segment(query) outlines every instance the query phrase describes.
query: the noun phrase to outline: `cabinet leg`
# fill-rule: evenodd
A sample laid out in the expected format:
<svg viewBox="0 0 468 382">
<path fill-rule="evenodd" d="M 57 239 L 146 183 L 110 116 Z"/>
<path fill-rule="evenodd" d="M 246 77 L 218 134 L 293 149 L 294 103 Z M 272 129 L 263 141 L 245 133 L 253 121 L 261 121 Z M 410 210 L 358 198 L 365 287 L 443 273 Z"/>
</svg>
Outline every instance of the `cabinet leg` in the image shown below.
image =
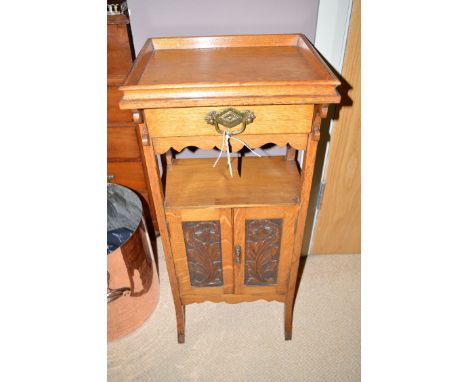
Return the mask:
<svg viewBox="0 0 468 382">
<path fill-rule="evenodd" d="M 178 343 L 182 344 L 183 343 L 185 342 L 185 305 L 183 305 L 179 303 L 180 304 L 176 304 L 176 313 L 177 325 Z"/>
<path fill-rule="evenodd" d="M 293 305 L 293 301 L 291 298 L 291 301 L 286 300 L 284 307 L 284 326 L 285 340 L 291 340 L 292 336 L 292 325 Z"/>
</svg>

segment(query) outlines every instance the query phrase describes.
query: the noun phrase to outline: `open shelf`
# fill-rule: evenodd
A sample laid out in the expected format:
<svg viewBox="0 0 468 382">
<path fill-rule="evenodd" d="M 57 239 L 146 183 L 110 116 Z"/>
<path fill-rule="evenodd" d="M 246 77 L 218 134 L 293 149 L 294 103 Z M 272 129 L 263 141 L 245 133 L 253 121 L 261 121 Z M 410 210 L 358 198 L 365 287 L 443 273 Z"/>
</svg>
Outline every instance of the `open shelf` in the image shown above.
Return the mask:
<svg viewBox="0 0 468 382">
<path fill-rule="evenodd" d="M 231 179 L 225 158 L 222 158 L 215 168 L 212 168 L 215 158 L 201 159 L 177 159 L 173 164 L 168 166 L 167 171 L 165 198 L 165 208 L 172 208 L 236 207 L 274 205 L 286 205 L 299 203 L 301 180 L 296 161 L 288 161 L 282 157 L 266 157 L 258 158 L 254 157 L 232 158 L 233 176 Z"/>
</svg>

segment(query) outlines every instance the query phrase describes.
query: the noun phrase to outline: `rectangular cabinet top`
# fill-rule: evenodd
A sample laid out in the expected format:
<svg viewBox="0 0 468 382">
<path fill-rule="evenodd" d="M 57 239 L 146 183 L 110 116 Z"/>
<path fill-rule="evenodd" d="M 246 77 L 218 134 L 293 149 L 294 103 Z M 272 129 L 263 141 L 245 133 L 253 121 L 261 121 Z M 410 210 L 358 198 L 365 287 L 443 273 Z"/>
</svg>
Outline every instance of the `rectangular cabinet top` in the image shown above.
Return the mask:
<svg viewBox="0 0 468 382">
<path fill-rule="evenodd" d="M 253 35 L 157 38 L 148 39 L 138 56 L 128 77 L 120 88 L 123 92 L 123 97 L 120 103 L 121 108 L 130 109 L 223 105 L 263 104 L 338 103 L 340 98 L 336 88 L 340 83 L 305 36 L 300 34 L 282 34 L 280 35 Z"/>
</svg>

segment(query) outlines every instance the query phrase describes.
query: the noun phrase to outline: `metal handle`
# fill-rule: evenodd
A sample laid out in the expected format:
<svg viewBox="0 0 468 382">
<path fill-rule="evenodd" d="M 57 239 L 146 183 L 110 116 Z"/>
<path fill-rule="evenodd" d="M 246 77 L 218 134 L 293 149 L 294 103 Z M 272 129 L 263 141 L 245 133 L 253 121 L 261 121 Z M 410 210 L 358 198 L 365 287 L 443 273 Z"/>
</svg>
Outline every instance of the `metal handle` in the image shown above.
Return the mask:
<svg viewBox="0 0 468 382">
<path fill-rule="evenodd" d="M 246 126 L 254 121 L 255 117 L 254 113 L 250 110 L 246 110 L 243 112 L 233 108 L 228 108 L 220 112 L 212 111 L 208 113 L 205 119 L 208 124 L 214 125 L 216 130 L 219 134 L 223 134 L 223 131 L 219 127 L 219 125 L 226 127 L 231 135 L 241 134 L 246 128 Z M 243 124 L 242 128 L 232 131 L 231 129 L 241 123 Z"/>
<path fill-rule="evenodd" d="M 107 181 L 114 180 L 115 179 L 115 175 L 109 174 L 111 175 L 107 175 Z"/>
<path fill-rule="evenodd" d="M 130 294 L 131 289 L 128 287 L 124 287 L 115 289 L 108 288 L 107 297 L 107 303 L 109 303 L 113 301 L 122 296 L 126 296 Z"/>
<path fill-rule="evenodd" d="M 241 247 L 240 245 L 236 245 L 235 248 L 235 260 L 236 264 L 240 264 L 241 262 Z"/>
</svg>

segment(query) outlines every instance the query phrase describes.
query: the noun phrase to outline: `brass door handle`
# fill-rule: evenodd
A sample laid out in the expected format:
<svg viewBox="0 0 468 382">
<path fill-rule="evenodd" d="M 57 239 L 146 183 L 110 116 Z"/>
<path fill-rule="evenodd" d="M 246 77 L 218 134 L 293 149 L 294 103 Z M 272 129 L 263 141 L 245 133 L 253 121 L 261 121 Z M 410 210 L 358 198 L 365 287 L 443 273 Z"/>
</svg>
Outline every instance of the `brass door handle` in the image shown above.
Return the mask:
<svg viewBox="0 0 468 382">
<path fill-rule="evenodd" d="M 241 247 L 240 245 L 236 245 L 235 248 L 235 261 L 237 265 L 238 263 L 238 266 L 241 262 Z"/>
<path fill-rule="evenodd" d="M 247 124 L 252 123 L 256 117 L 252 111 L 246 110 L 243 112 L 233 108 L 227 108 L 220 112 L 213 111 L 209 112 L 205 118 L 205 121 L 209 124 L 214 125 L 216 130 L 219 134 L 223 134 L 223 131 L 219 127 L 219 125 L 225 126 L 231 135 L 241 134 L 246 128 Z M 237 130 L 230 130 L 234 127 L 242 123 L 242 127 Z"/>
</svg>

